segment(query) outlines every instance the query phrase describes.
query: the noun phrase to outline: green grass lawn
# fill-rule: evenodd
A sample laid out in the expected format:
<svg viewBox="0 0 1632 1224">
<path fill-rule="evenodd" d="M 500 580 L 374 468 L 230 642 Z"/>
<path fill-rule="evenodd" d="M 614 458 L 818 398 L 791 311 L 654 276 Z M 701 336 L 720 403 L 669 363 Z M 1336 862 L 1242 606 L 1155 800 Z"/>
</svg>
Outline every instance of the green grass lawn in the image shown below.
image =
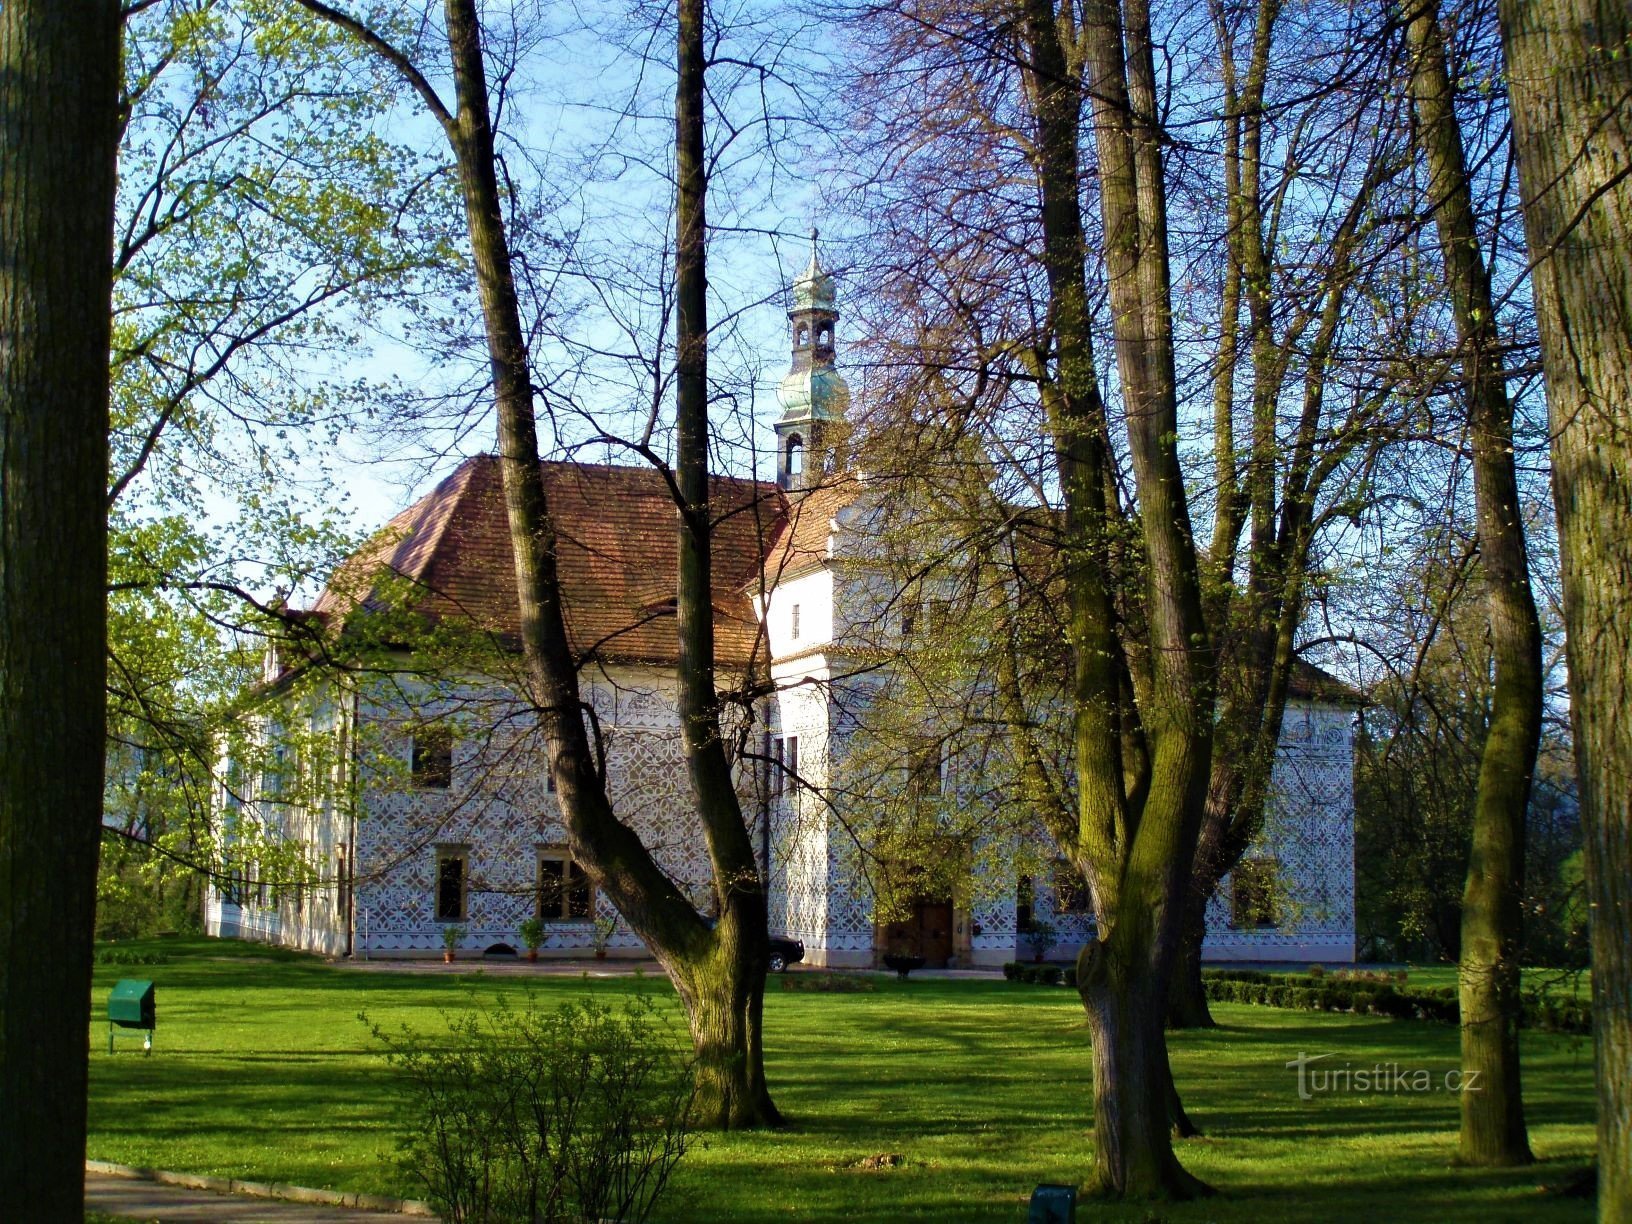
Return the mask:
<svg viewBox="0 0 1632 1224">
<path fill-rule="evenodd" d="M 1035 1183 L 1083 1179 L 1091 1151 L 1090 1057 L 1075 992 L 1001 982 L 880 980 L 872 993 L 770 992 L 766 1001 L 768 1074 L 791 1127 L 778 1133 L 710 1136 L 687 1157 L 660 1215 L 666 1221 L 1019 1221 Z M 672 1000 L 667 981 L 497 978 L 351 971 L 285 952 L 240 943 L 169 939 L 146 946 L 168 954 L 167 964 L 98 966 L 91 1042 L 90 1157 L 131 1164 L 376 1193 L 416 1193 L 392 1162 L 404 1104 L 358 1012 L 385 1026 L 440 1027 L 440 1012 L 501 994 L 518 1003 L 531 987 L 545 1004 L 589 991 L 607 999 L 641 989 Z M 1577 1221 L 1591 1219 L 1591 1203 L 1546 1192 L 1587 1161 L 1593 1139 L 1590 1041 L 1543 1034 L 1527 1035 L 1525 1085 L 1536 1168 L 1476 1172 L 1455 1166 L 1456 1097 L 1449 1092 L 1324 1093 L 1304 1102 L 1285 1063 L 1302 1053 L 1332 1053 L 1321 1067 L 1426 1069 L 1437 1079 L 1457 1064 L 1457 1033 L 1446 1025 L 1215 1004 L 1218 1030 L 1173 1035 L 1173 1065 L 1187 1105 L 1207 1136 L 1179 1144 L 1183 1162 L 1221 1191 L 1221 1197 L 1191 1206 L 1086 1208 L 1085 1220 L 1154 1221 Z M 158 1034 L 152 1058 L 127 1037 L 109 1057 L 101 1008 L 114 979 L 145 976 L 158 982 Z M 881 1152 L 905 1157 L 897 1168 L 864 1172 L 855 1163 Z"/>
</svg>

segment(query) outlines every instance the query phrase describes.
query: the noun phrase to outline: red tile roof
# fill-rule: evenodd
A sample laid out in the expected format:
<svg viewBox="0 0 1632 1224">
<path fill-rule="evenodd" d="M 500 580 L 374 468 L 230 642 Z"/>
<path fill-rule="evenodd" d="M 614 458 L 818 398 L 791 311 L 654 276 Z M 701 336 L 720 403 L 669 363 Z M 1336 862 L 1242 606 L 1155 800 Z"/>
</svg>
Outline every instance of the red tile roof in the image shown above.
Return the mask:
<svg viewBox="0 0 1632 1224">
<path fill-rule="evenodd" d="M 862 494 L 862 483 L 853 475 L 841 474 L 826 477 L 821 484 L 789 502 L 785 511 L 785 520 L 773 539 L 764 564 L 764 580 L 767 587 L 826 562 L 833 519 L 844 509 L 856 502 Z"/>
<path fill-rule="evenodd" d="M 553 462 L 544 464 L 546 494 L 558 533 L 558 556 L 568 630 L 574 651 L 628 661 L 671 663 L 675 660 L 676 510 L 663 476 L 652 468 Z M 378 611 L 390 605 L 389 585 L 410 583 L 407 601 L 416 612 L 434 619 L 458 617 L 513 643 L 519 636 L 518 600 L 499 463 L 493 455 L 468 460 L 424 498 L 398 515 L 363 549 L 341 566 L 314 607 L 332 623 L 347 619 L 357 607 Z M 719 665 L 746 665 L 763 652 L 750 594 L 771 540 L 782 534 L 787 504 L 773 483 L 717 477 L 713 493 L 716 653 Z"/>
</svg>

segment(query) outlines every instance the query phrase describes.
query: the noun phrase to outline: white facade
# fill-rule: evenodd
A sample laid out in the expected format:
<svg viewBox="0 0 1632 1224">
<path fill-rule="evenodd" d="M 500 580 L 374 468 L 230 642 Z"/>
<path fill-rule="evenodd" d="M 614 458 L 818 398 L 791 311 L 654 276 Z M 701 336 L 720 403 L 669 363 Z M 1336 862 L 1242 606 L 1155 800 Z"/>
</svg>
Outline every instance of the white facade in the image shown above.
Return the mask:
<svg viewBox="0 0 1632 1224">
<path fill-rule="evenodd" d="M 269 940 L 334 955 L 434 955 L 451 929 L 463 951 L 522 947 L 519 929 L 573 873 L 540 742 L 503 678 L 414 679 L 409 657 L 399 675 L 380 674 L 344 696 L 274 687 L 263 718 L 281 720 L 329 751 L 278 768 L 305 782 L 297 800 L 256 778 L 223 790 L 223 818 L 261 826 L 298 849 L 304 869 L 282 882 L 247 868 L 207 899 L 206 926 L 212 934 Z M 789 310 L 794 356 L 778 425 L 778 489 L 756 489 L 750 521 L 776 519 L 782 531 L 756 540 L 747 563 L 763 573 L 731 594 L 746 604 L 734 626 L 749 637 L 758 618 L 755 677 L 773 681 L 739 773 L 741 802 L 766 870 L 773 932 L 802 939 L 811 965 L 870 966 L 901 932 L 883 926 L 855 834 L 856 760 L 869 671 L 899 656 L 902 605 L 873 528 L 881 496 L 862 478 L 829 473 L 848 392 L 834 366 L 835 287 L 813 255 Z M 1272 812 L 1244 870 L 1274 882 L 1273 911 L 1229 879 L 1209 909 L 1208 957 L 1232 960 L 1352 961 L 1354 954 L 1352 712 L 1347 706 L 1293 702 L 1274 767 Z M 712 893 L 680 743 L 672 665 L 607 663 L 580 679 L 605 745 L 605 777 L 614 812 L 640 834 L 661 867 L 702 908 Z M 994 965 L 1030 955 L 1021 906 L 1056 932 L 1051 955 L 1072 955 L 1092 928 L 1043 878 L 1021 899 L 1017 862 L 1046 861 L 1032 832 L 1010 826 L 970 839 L 968 885 L 913 902 L 920 941 L 934 935 L 937 961 Z M 503 595 L 494 573 L 511 569 L 503 526 L 478 531 L 480 514 L 498 514 L 496 467 L 477 471 L 469 463 L 394 524 L 405 537 L 385 568 L 453 608 Z M 649 635 L 673 589 L 652 549 L 672 550 L 672 502 L 663 501 L 582 545 L 584 585 L 620 589 Z M 594 493 L 562 475 L 562 493 L 581 496 L 579 534 L 587 538 L 640 496 L 629 469 L 595 466 Z M 591 948 L 597 919 L 616 919 L 604 898 L 565 899 L 547 916 L 544 955 L 581 955 Z M 434 771 L 415 768 L 415 727 L 451 729 L 451 756 Z M 956 802 L 1010 804 L 966 773 L 945 782 Z M 610 954 L 641 955 L 641 943 L 623 926 L 604 940 Z M 513 592 L 489 608 L 488 633 L 516 614 Z M 335 628 L 359 605 L 325 595 Z M 602 620 L 595 631 L 615 643 L 630 622 Z M 661 545 L 639 532 L 662 530 Z"/>
</svg>

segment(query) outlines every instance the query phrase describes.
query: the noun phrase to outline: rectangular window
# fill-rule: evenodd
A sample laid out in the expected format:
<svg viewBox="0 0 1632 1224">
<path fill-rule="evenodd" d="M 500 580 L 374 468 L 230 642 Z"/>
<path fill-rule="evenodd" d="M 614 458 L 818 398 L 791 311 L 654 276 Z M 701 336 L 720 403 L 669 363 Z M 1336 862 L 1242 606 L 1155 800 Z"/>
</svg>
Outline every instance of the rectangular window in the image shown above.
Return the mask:
<svg viewBox="0 0 1632 1224">
<path fill-rule="evenodd" d="M 1279 925 L 1277 898 L 1277 863 L 1271 858 L 1243 859 L 1231 873 L 1232 909 L 1231 925 L 1240 928 L 1275 927 Z"/>
<path fill-rule="evenodd" d="M 769 742 L 768 781 L 768 795 L 774 799 L 798 787 L 798 736 L 772 737 Z"/>
<path fill-rule="evenodd" d="M 447 789 L 451 788 L 453 736 L 449 728 L 437 725 L 426 725 L 415 728 L 412 739 L 411 772 L 413 786 L 425 789 Z"/>
<path fill-rule="evenodd" d="M 1023 934 L 1032 930 L 1035 910 L 1035 890 L 1032 878 L 1028 875 L 1021 875 L 1018 880 L 1016 898 L 1016 926 L 1019 933 Z"/>
<path fill-rule="evenodd" d="M 538 877 L 536 913 L 544 921 L 587 921 L 594 916 L 594 891 L 588 876 L 565 849 L 552 849 L 539 852 Z"/>
<path fill-rule="evenodd" d="M 801 635 L 801 611 L 799 603 L 793 603 L 790 610 L 790 639 L 797 641 Z"/>
<path fill-rule="evenodd" d="M 917 629 L 920 615 L 918 600 L 904 600 L 902 604 L 901 627 L 901 633 L 903 637 L 911 637 Z"/>
<path fill-rule="evenodd" d="M 942 746 L 938 740 L 921 739 L 909 749 L 907 768 L 908 773 L 907 786 L 909 795 L 917 799 L 925 799 L 939 796 L 942 791 L 943 769 Z"/>
<path fill-rule="evenodd" d="M 1092 913 L 1090 893 L 1085 878 L 1072 864 L 1063 859 L 1056 862 L 1054 872 L 1055 912 L 1059 914 L 1086 915 Z"/>
<path fill-rule="evenodd" d="M 468 850 L 464 847 L 438 847 L 436 855 L 435 896 L 435 920 L 439 922 L 463 922 L 467 916 Z"/>
</svg>

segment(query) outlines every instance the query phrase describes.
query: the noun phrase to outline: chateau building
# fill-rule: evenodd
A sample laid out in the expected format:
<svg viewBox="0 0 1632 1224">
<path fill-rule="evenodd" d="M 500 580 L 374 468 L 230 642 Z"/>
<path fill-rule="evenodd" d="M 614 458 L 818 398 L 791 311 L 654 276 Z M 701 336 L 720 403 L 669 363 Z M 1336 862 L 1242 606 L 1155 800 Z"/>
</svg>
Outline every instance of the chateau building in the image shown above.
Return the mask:
<svg viewBox="0 0 1632 1224">
<path fill-rule="evenodd" d="M 428 954 L 442 951 L 445 931 L 462 950 L 520 949 L 523 920 L 542 918 L 545 955 L 583 955 L 599 943 L 613 955 L 643 955 L 642 946 L 573 862 L 544 766 L 543 745 L 506 675 L 517 663 L 517 600 L 498 462 L 487 455 L 467 460 L 341 568 L 309 614 L 333 642 L 366 633 L 376 653 L 343 687 L 276 657 L 268 660 L 267 693 L 249 738 L 305 746 L 305 761 L 276 761 L 277 749 L 229 765 L 221 798 L 226 831 L 259 828 L 299 848 L 310 883 L 279 887 L 250 861 L 205 900 L 211 934 L 267 940 L 339 956 Z M 1070 954 L 1091 929 L 1082 889 L 1063 873 L 1022 871 L 1002 851 L 980 855 L 967 885 L 933 887 L 884 919 L 846 808 L 861 686 L 853 659 L 865 642 L 871 661 L 908 613 L 879 579 L 873 525 L 886 490 L 834 461 L 850 395 L 835 361 L 836 289 L 814 255 L 790 296 L 791 369 L 778 388 L 776 480 L 714 479 L 717 682 L 722 692 L 747 693 L 753 717 L 738 719 L 739 791 L 769 881 L 772 932 L 802 939 L 812 965 L 873 966 L 886 949 L 917 951 L 932 965 L 981 965 L 1025 958 L 1052 932 L 1053 954 Z M 639 831 L 665 871 L 702 906 L 710 896 L 707 862 L 688 790 L 675 703 L 674 506 L 661 474 L 646 466 L 546 463 L 545 482 L 556 525 L 565 614 L 613 810 Z M 1211 903 L 1206 953 L 1211 959 L 1336 962 L 1354 959 L 1353 693 L 1318 669 L 1299 663 L 1273 773 L 1274 799 L 1261 842 Z M 959 794 L 956 763 L 938 758 L 902 771 L 901 786 Z M 407 614 L 440 640 L 433 664 L 422 647 L 393 646 L 392 618 Z M 1028 826 L 1004 836 L 1040 839 Z"/>
</svg>

